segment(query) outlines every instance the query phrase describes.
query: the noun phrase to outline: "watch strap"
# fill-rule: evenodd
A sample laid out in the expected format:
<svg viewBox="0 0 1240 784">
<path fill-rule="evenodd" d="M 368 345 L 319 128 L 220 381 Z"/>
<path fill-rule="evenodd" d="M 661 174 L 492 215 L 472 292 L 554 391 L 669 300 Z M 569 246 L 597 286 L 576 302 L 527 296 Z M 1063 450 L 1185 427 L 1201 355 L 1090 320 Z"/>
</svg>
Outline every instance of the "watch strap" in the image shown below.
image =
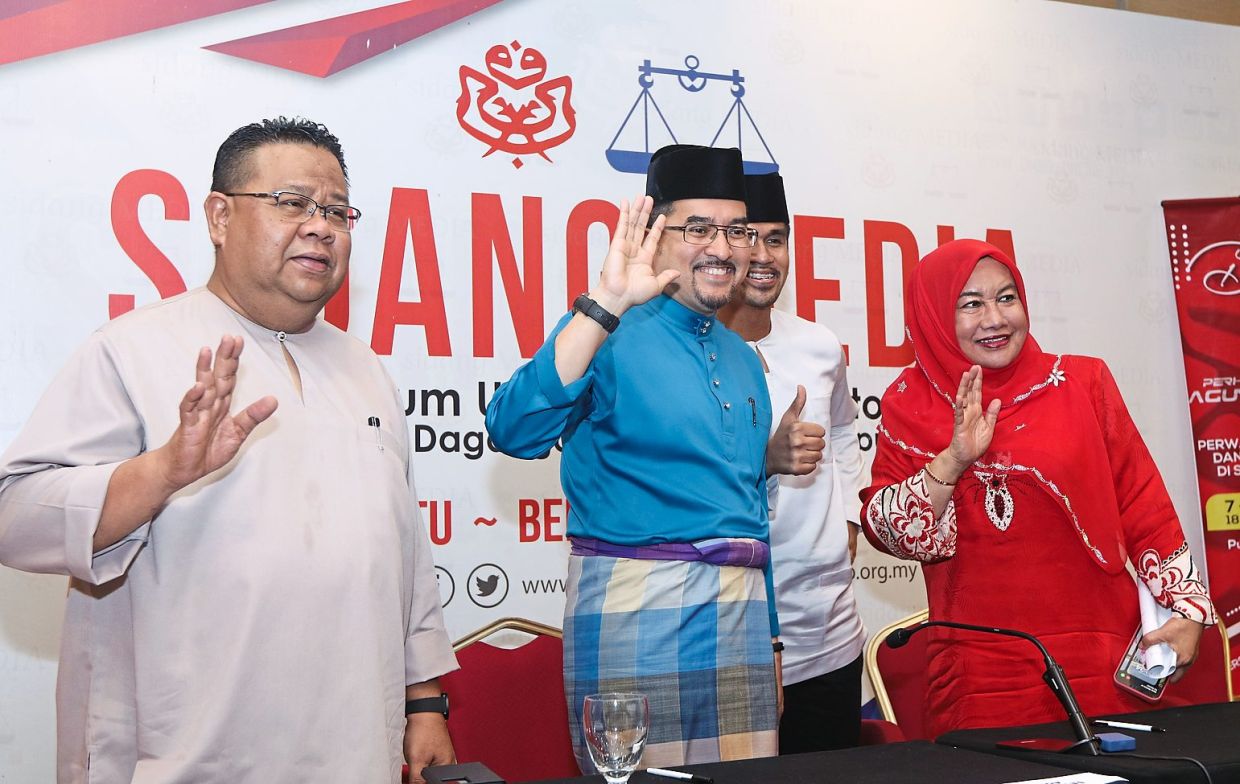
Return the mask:
<svg viewBox="0 0 1240 784">
<path fill-rule="evenodd" d="M 407 700 L 405 707 L 405 714 L 408 715 L 415 713 L 440 713 L 446 720 L 449 715 L 448 695 L 443 693 L 437 697 L 429 697 Z"/>
<path fill-rule="evenodd" d="M 614 332 L 620 321 L 618 317 L 608 311 L 584 293 L 577 297 L 573 304 L 573 311 L 582 313 L 602 326 L 609 334 Z"/>
</svg>

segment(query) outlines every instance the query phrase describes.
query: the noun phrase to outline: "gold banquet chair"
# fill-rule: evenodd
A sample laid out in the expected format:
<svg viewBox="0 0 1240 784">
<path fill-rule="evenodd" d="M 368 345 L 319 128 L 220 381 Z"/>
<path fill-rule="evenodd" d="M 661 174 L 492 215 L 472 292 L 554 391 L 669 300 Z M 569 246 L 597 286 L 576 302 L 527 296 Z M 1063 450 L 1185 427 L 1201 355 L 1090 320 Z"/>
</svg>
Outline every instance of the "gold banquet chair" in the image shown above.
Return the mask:
<svg viewBox="0 0 1240 784">
<path fill-rule="evenodd" d="M 460 669 L 439 679 L 450 700 L 449 730 L 459 762 L 482 762 L 508 782 L 580 777 L 569 734 L 567 706 L 563 684 L 563 647 L 561 630 L 521 618 L 503 618 L 460 639 L 454 645 Z M 500 631 L 519 631 L 533 636 L 532 640 L 516 648 L 502 648 L 484 641 Z"/>
<path fill-rule="evenodd" d="M 895 630 L 911 626 L 928 618 L 928 608 L 898 620 L 881 629 L 867 642 L 865 654 L 865 667 L 870 679 L 880 711 L 884 719 L 896 724 L 907 740 L 926 739 L 923 711 L 927 686 L 925 634 L 913 635 L 907 644 L 897 649 L 890 648 L 884 644 L 886 637 Z"/>
</svg>

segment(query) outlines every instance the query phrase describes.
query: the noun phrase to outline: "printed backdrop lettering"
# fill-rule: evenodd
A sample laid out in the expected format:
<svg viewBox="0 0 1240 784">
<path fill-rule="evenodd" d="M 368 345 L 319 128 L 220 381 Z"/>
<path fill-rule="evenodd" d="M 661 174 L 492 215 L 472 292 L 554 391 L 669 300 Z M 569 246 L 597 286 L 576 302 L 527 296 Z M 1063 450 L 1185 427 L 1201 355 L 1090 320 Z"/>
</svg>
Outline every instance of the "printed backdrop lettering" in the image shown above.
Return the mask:
<svg viewBox="0 0 1240 784">
<path fill-rule="evenodd" d="M 1163 204 L 1182 343 L 1198 483 L 1202 527 L 1211 597 L 1231 639 L 1231 651 L 1240 651 L 1240 273 L 1240 198 L 1169 201 Z M 1240 690 L 1240 667 L 1232 666 L 1232 684 Z"/>
<path fill-rule="evenodd" d="M 3 115 L 6 250 L 0 306 L 0 447 L 18 430 L 54 373 L 88 334 L 106 320 L 206 282 L 213 262 L 203 212 L 215 149 L 233 128 L 274 115 L 303 115 L 324 123 L 341 138 L 351 173 L 350 201 L 360 209 L 348 281 L 324 316 L 381 354 L 404 400 L 422 511 L 432 538 L 449 631 L 456 639 L 502 616 L 522 616 L 559 627 L 564 600 L 567 504 L 559 483 L 559 453 L 521 462 L 493 451 L 482 414 L 497 385 L 533 353 L 575 296 L 595 283 L 620 199 L 641 193 L 649 152 L 671 142 L 740 146 L 748 168 L 783 173 L 793 216 L 794 271 L 779 307 L 831 326 L 846 346 L 863 450 L 870 455 L 882 392 L 911 357 L 902 319 L 902 284 L 920 256 L 951 237 L 986 237 L 1018 258 L 1026 278 L 1035 336 L 1049 350 L 1102 356 L 1109 363 L 1201 555 L 1203 539 L 1194 468 L 1232 470 L 1235 432 L 1218 413 L 1195 464 L 1186 410 L 1173 294 L 1162 253 L 1161 198 L 1234 193 L 1240 177 L 1240 29 L 1062 4 L 981 0 L 845 2 L 588 3 L 565 0 L 492 0 L 152 3 L 147 0 L 40 0 L 0 14 L 0 99 Z M 54 680 L 66 580 L 0 568 L 0 781 L 52 781 Z M 870 631 L 926 606 L 920 568 L 862 546 L 854 568 L 858 601 Z M 1189 390 L 1222 411 L 1237 372 L 1214 368 Z M 1230 291 L 1225 248 L 1196 261 L 1192 282 Z M 192 382 L 193 355 L 166 370 Z M 1209 562 L 1216 588 L 1235 571 Z M 1198 308 L 1237 301 L 1220 295 Z"/>
</svg>

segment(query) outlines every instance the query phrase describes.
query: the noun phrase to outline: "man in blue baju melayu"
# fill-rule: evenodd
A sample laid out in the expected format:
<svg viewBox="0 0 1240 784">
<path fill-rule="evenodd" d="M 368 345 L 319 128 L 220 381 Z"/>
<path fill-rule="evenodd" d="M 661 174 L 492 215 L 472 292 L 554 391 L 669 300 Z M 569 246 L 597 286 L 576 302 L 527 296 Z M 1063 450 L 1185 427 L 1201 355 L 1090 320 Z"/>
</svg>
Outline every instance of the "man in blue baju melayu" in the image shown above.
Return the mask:
<svg viewBox="0 0 1240 784">
<path fill-rule="evenodd" d="M 738 150 L 674 145 L 652 155 L 645 199 L 623 204 L 598 285 L 578 300 L 530 362 L 497 391 L 486 413 L 491 440 L 503 453 L 537 459 L 562 442 L 561 481 L 571 509 L 567 527 L 571 544 L 564 625 L 565 685 L 575 750 L 582 769 L 591 772 L 580 729 L 583 696 L 597 692 L 642 692 L 651 700 L 650 734 L 642 766 L 666 766 L 777 754 L 778 628 L 771 581 L 765 460 L 772 413 L 763 369 L 753 350 L 714 317 L 746 274 L 756 232 L 747 226 L 742 160 Z"/>
</svg>

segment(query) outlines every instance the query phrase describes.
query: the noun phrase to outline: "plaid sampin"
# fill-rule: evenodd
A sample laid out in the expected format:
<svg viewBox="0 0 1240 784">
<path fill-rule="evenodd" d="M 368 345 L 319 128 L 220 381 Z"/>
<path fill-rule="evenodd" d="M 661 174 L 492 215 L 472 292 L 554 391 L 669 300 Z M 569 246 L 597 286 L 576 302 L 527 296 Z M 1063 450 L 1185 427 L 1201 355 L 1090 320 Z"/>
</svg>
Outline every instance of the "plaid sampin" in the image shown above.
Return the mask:
<svg viewBox="0 0 1240 784">
<path fill-rule="evenodd" d="M 581 733 L 582 702 L 586 695 L 601 692 L 642 692 L 650 698 L 651 728 L 641 767 L 675 765 L 776 755 L 777 751 L 776 688 L 765 585 L 761 569 L 712 565 L 700 562 L 571 556 L 564 627 L 565 688 L 574 749 L 583 772 L 593 770 Z"/>
</svg>

